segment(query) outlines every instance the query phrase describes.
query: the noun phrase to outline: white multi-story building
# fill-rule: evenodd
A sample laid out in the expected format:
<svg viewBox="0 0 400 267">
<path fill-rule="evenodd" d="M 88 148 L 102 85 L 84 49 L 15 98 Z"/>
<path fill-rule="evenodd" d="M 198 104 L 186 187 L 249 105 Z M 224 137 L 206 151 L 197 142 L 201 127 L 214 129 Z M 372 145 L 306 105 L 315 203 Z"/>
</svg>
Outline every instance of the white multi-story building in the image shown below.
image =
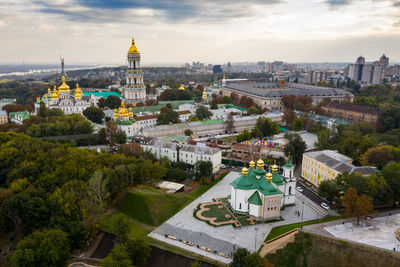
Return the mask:
<svg viewBox="0 0 400 267">
<path fill-rule="evenodd" d="M 206 146 L 192 145 L 185 145 L 174 143 L 169 143 L 158 141 L 153 142 L 142 146 L 145 151 L 149 151 L 158 159 L 165 157 L 169 159 L 173 162 L 181 161 L 188 164 L 195 165 L 199 161 L 211 161 L 213 168 L 213 173 L 217 172 L 221 167 L 221 158 L 222 154 L 220 150 L 211 148 Z"/>
</svg>

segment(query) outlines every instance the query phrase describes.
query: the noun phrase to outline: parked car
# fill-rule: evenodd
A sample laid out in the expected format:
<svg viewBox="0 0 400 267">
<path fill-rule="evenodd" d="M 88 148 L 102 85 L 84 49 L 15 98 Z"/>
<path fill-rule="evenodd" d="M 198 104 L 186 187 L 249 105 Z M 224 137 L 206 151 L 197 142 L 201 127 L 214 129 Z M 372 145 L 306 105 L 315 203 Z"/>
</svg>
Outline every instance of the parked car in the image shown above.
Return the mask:
<svg viewBox="0 0 400 267">
<path fill-rule="evenodd" d="M 329 208 L 329 206 L 324 202 L 322 204 L 321 202 L 321 206 L 325 209 L 328 210 Z"/>
<path fill-rule="evenodd" d="M 296 190 L 300 192 L 303 192 L 303 189 L 299 186 L 295 188 L 297 189 Z"/>
</svg>

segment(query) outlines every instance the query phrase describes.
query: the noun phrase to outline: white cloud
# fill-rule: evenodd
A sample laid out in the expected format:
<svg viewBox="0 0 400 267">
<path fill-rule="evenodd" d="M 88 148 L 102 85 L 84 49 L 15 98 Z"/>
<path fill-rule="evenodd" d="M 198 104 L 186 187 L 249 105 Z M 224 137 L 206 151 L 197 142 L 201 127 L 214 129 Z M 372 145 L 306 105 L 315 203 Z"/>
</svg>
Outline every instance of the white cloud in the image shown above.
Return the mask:
<svg viewBox="0 0 400 267">
<path fill-rule="evenodd" d="M 144 63 L 182 63 L 186 61 L 198 60 L 214 63 L 223 63 L 227 61 L 263 60 L 314 61 L 353 61 L 355 57 L 361 53 L 368 58 L 384 52 L 394 59 L 400 60 L 400 53 L 396 47 L 399 43 L 400 33 L 399 29 L 400 9 L 393 6 L 395 1 L 360 0 L 344 1 L 309 0 L 305 1 L 269 1 L 269 5 L 256 0 L 250 2 L 232 1 L 185 1 L 173 11 L 170 6 L 164 7 L 143 6 L 124 8 L 97 8 L 82 4 L 83 0 L 64 0 L 52 1 L 50 5 L 39 1 L 18 0 L 0 3 L 0 10 L 7 10 L 7 14 L 0 14 L 0 36 L 7 36 L 7 43 L 2 44 L 5 49 L 0 50 L 0 58 L 5 62 L 56 62 L 61 53 L 69 63 L 124 63 L 131 36 L 135 36 Z M 339 8 L 330 8 L 333 4 Z M 109 4 L 102 0 L 103 5 Z M 163 3 L 159 0 L 154 2 Z"/>
</svg>

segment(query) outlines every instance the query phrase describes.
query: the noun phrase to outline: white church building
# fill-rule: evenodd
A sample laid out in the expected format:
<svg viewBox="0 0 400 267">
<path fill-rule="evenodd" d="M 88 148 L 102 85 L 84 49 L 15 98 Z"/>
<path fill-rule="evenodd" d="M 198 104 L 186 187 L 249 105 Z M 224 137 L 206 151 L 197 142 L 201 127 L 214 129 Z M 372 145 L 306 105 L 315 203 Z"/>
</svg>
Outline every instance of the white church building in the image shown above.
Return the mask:
<svg viewBox="0 0 400 267">
<path fill-rule="evenodd" d="M 293 176 L 294 169 L 289 160 L 283 167 L 283 177 L 278 174 L 278 167 L 275 163 L 271 168 L 272 170 L 266 171 L 264 168 L 264 163 L 262 159 L 257 160 L 257 168 L 255 168 L 255 161 L 250 161 L 250 170 L 245 167 L 242 170 L 242 175 L 231 183 L 231 195 L 227 197 L 229 198 L 232 209 L 238 212 L 249 213 L 249 215 L 257 218 L 268 219 L 280 218 L 280 212 L 283 207 L 295 204 L 296 194 L 295 186 L 296 180 Z"/>
</svg>

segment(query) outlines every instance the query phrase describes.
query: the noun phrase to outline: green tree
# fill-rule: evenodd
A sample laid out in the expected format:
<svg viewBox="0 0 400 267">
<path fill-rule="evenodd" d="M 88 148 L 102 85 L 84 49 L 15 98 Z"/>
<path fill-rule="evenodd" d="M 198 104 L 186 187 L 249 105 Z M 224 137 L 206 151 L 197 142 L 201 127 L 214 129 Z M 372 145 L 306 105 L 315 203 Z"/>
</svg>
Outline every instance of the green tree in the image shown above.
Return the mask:
<svg viewBox="0 0 400 267">
<path fill-rule="evenodd" d="M 218 105 L 217 102 L 213 101 L 212 102 L 210 107 L 213 111 L 214 110 L 218 109 Z"/>
<path fill-rule="evenodd" d="M 240 143 L 241 142 L 246 141 L 251 139 L 251 133 L 246 129 L 244 130 L 243 131 L 243 132 L 236 136 L 236 141 Z"/>
<path fill-rule="evenodd" d="M 70 255 L 70 249 L 66 234 L 62 231 L 58 229 L 50 230 L 37 231 L 28 236 L 18 243 L 15 254 L 11 258 L 12 263 L 16 266 L 52 266 L 56 267 L 61 266 L 66 266 Z"/>
<path fill-rule="evenodd" d="M 268 136 L 271 136 L 275 134 L 279 133 L 279 125 L 278 123 L 273 121 L 269 118 L 260 117 L 259 119 L 258 117 L 256 124 L 253 129 L 252 132 L 252 136 L 256 137 L 261 138 Z"/>
<path fill-rule="evenodd" d="M 356 217 L 357 225 L 360 221 L 362 217 L 372 213 L 374 212 L 374 208 L 372 203 L 370 197 L 364 194 L 358 196 L 357 189 L 350 187 L 346 192 L 343 199 L 343 203 L 345 207 L 345 211 L 348 216 Z"/>
<path fill-rule="evenodd" d="M 247 115 L 260 114 L 262 113 L 262 111 L 260 107 L 254 105 L 252 106 L 251 107 L 247 109 Z"/>
<path fill-rule="evenodd" d="M 382 146 L 374 147 L 368 149 L 365 153 L 361 155 L 360 160 L 360 162 L 364 165 L 371 165 L 375 166 L 379 169 L 381 169 L 389 163 L 395 159 L 395 157 L 392 152 L 394 148 L 391 146 L 386 145 Z"/>
<path fill-rule="evenodd" d="M 187 136 L 191 136 L 193 133 L 194 132 L 190 129 L 185 129 L 184 134 Z"/>
<path fill-rule="evenodd" d="M 303 154 L 305 152 L 306 148 L 306 144 L 303 140 L 300 135 L 296 134 L 289 133 L 285 134 L 285 140 L 286 138 L 289 142 L 285 145 L 284 152 L 285 155 L 288 156 L 290 155 L 296 165 L 300 164 L 302 160 Z"/>
<path fill-rule="evenodd" d="M 233 255 L 233 259 L 231 264 L 229 265 L 232 267 L 247 267 L 246 264 L 246 259 L 250 254 L 250 253 L 247 249 L 243 248 L 238 248 Z"/>
<path fill-rule="evenodd" d="M 301 117 L 297 117 L 297 118 L 293 120 L 291 127 L 292 130 L 296 131 L 300 131 L 304 130 L 304 123 L 302 118 Z"/>
<path fill-rule="evenodd" d="M 47 117 L 47 108 L 45 103 L 44 102 L 40 102 L 40 106 L 39 111 L 38 113 L 40 117 L 45 118 Z"/>
<path fill-rule="evenodd" d="M 212 113 L 207 107 L 203 106 L 199 106 L 196 111 L 196 116 L 199 120 L 204 121 L 202 120 L 209 119 L 212 115 Z"/>
<path fill-rule="evenodd" d="M 101 265 L 103 267 L 131 267 L 134 265 L 133 264 L 129 257 L 129 253 L 124 245 L 118 245 L 117 246 L 113 248 L 113 249 L 102 262 Z"/>
<path fill-rule="evenodd" d="M 97 204 L 102 208 L 104 208 L 105 202 L 109 197 L 109 193 L 107 187 L 108 181 L 104 179 L 103 178 L 103 174 L 102 170 L 96 170 L 95 172 L 89 180 L 88 183 L 89 190 L 89 194 L 95 203 Z"/>
<path fill-rule="evenodd" d="M 121 144 L 125 144 L 127 140 L 127 138 L 126 134 L 122 129 L 118 129 L 114 136 L 116 143 Z"/>
<path fill-rule="evenodd" d="M 231 97 L 228 96 L 224 96 L 223 98 L 223 102 L 226 104 L 231 104 L 232 102 L 232 101 Z"/>
<path fill-rule="evenodd" d="M 400 163 L 398 162 L 392 162 L 387 165 L 383 168 L 381 173 L 388 185 L 389 185 L 393 195 L 393 200 L 400 203 L 400 178 L 399 180 L 400 174 Z"/>
<path fill-rule="evenodd" d="M 118 126 L 111 120 L 107 122 L 106 127 L 106 138 L 111 149 L 112 148 L 115 146 L 116 141 L 115 136 L 118 130 Z"/>
<path fill-rule="evenodd" d="M 255 252 L 250 254 L 245 257 L 245 267 L 264 267 L 264 264 L 262 259 L 258 252 Z"/>
<path fill-rule="evenodd" d="M 173 111 L 169 111 L 165 113 L 160 113 L 158 117 L 157 118 L 157 124 L 160 125 L 165 125 L 171 123 L 178 123 L 180 122 L 179 115 L 177 112 Z"/>
<path fill-rule="evenodd" d="M 105 101 L 106 106 L 111 109 L 116 109 L 120 107 L 121 106 L 121 102 L 122 102 L 120 98 L 116 96 L 112 95 L 111 95 L 107 97 Z"/>
<path fill-rule="evenodd" d="M 104 111 L 99 108 L 92 106 L 90 106 L 83 111 L 83 115 L 88 119 L 93 122 L 99 124 L 101 124 L 105 116 Z"/>
<path fill-rule="evenodd" d="M 47 114 L 49 117 L 58 116 L 64 116 L 65 114 L 62 109 L 58 108 L 51 108 L 53 109 L 49 109 L 47 110 Z"/>
<path fill-rule="evenodd" d="M 212 175 L 213 171 L 213 166 L 211 162 L 212 161 L 197 161 L 194 167 L 196 180 L 197 179 L 198 180 L 202 178 L 209 177 Z"/>
<path fill-rule="evenodd" d="M 128 240 L 125 244 L 125 246 L 128 252 L 129 256 L 130 259 L 134 266 L 146 266 L 148 260 L 150 256 L 151 249 L 147 242 L 145 240 L 141 239 L 135 239 L 133 240 Z"/>
<path fill-rule="evenodd" d="M 117 214 L 114 218 L 113 222 L 112 223 L 112 230 L 116 235 L 116 240 L 118 244 L 123 244 L 128 240 L 128 236 L 130 229 L 129 220 L 125 215 L 121 214 Z"/>
</svg>

